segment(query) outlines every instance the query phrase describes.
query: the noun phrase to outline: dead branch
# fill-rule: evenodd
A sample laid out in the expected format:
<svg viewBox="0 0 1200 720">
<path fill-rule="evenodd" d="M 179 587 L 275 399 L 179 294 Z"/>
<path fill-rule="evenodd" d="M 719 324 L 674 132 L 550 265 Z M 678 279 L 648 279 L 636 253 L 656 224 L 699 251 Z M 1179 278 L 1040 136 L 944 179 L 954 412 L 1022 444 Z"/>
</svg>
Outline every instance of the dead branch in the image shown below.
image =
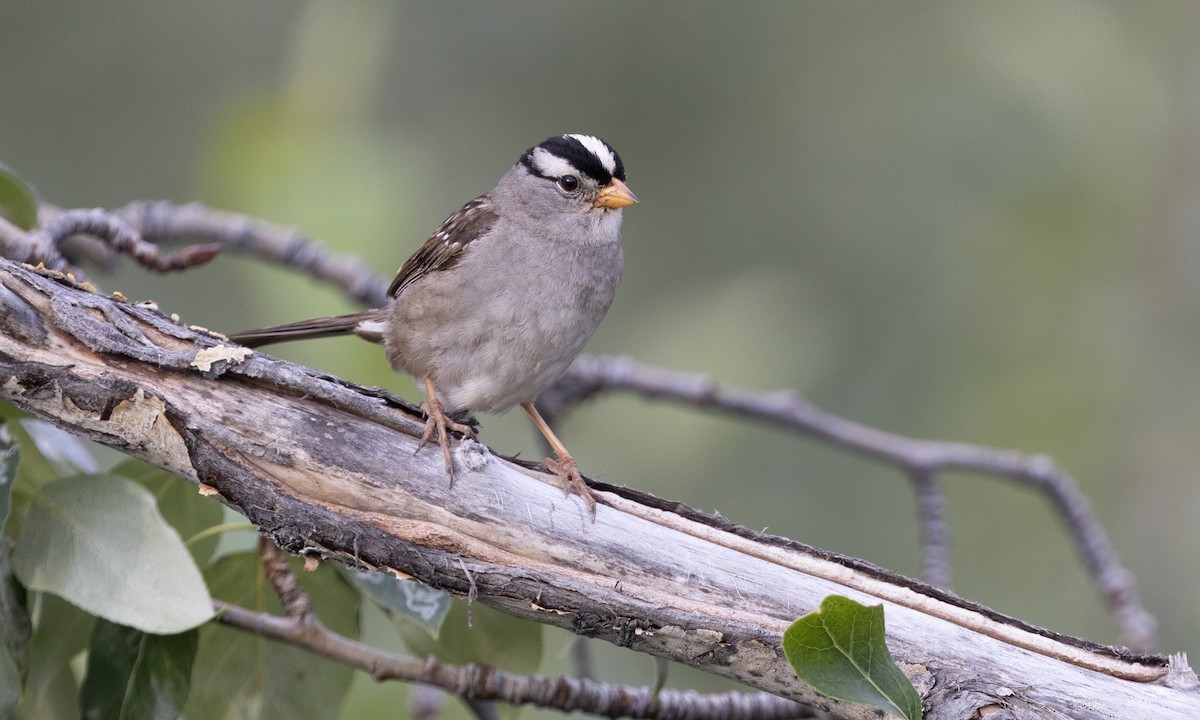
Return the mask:
<svg viewBox="0 0 1200 720">
<path fill-rule="evenodd" d="M 554 478 L 496 456 L 475 443 L 455 448 L 461 471 L 452 489 L 434 452 L 412 455 L 423 426 L 412 407 L 385 395 L 224 342 L 218 337 L 179 325 L 155 309 L 96 294 L 59 276 L 0 260 L 0 397 L 83 437 L 103 442 L 196 482 L 245 515 L 284 550 L 394 572 L 464 596 L 474 588 L 480 601 L 505 611 L 687 664 L 849 718 L 875 717 L 874 711 L 821 697 L 795 679 L 779 648 L 782 630 L 832 592 L 885 607 L 890 650 L 923 692 L 928 718 L 964 717 L 989 704 L 1008 708 L 1013 717 L 1197 717 L 1200 713 L 1194 678 L 1178 660 L 1168 688 L 1166 658 L 1133 654 L 1045 631 L 866 563 L 752 531 L 624 488 L 594 483 L 602 504 L 593 523 L 576 497 L 564 497 Z"/>
</svg>

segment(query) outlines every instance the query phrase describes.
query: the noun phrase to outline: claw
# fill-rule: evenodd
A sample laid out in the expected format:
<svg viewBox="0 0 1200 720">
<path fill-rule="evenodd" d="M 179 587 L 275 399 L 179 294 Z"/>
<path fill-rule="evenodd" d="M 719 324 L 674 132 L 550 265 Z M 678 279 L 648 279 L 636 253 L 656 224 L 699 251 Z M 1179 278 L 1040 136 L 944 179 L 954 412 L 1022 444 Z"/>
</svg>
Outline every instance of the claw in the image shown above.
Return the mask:
<svg viewBox="0 0 1200 720">
<path fill-rule="evenodd" d="M 431 392 L 428 398 L 420 406 L 427 418 L 424 432 L 414 453 L 420 452 L 433 438 L 435 433 L 444 458 L 446 471 L 452 484 L 454 477 L 454 471 L 453 460 L 450 445 L 450 431 L 458 432 L 467 437 L 474 439 L 475 435 L 474 429 L 467 425 L 453 421 L 447 415 L 441 402 L 437 399 L 436 395 Z"/>
<path fill-rule="evenodd" d="M 594 521 L 596 510 L 596 498 L 584 481 L 578 469 L 577 464 L 573 457 L 567 453 L 555 459 L 547 458 L 543 463 L 549 471 L 564 479 L 567 483 L 563 490 L 568 496 L 572 490 L 584 501 Z"/>
</svg>

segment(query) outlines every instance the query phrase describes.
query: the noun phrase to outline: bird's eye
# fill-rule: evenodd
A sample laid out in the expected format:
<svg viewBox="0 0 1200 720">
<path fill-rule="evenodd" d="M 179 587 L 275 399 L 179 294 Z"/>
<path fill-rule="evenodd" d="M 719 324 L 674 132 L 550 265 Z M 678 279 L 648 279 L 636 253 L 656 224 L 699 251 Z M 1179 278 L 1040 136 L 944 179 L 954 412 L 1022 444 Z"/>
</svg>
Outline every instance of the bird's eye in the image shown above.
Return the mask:
<svg viewBox="0 0 1200 720">
<path fill-rule="evenodd" d="M 565 192 L 573 192 L 579 187 L 579 179 L 572 175 L 566 175 L 558 178 L 558 186 Z"/>
</svg>

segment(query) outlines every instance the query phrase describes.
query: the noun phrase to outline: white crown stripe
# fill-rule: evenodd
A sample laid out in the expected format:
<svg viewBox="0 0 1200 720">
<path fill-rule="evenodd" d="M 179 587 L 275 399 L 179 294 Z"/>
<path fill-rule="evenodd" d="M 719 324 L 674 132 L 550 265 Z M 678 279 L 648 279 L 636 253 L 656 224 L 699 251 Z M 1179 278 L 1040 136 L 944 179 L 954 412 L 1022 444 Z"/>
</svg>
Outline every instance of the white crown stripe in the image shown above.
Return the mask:
<svg viewBox="0 0 1200 720">
<path fill-rule="evenodd" d="M 578 141 L 597 158 L 610 174 L 616 172 L 616 161 L 613 153 L 605 143 L 594 136 L 578 134 L 568 134 L 563 137 L 569 137 Z"/>
<path fill-rule="evenodd" d="M 534 149 L 532 156 L 532 161 L 539 174 L 545 177 L 554 178 L 575 174 L 579 172 L 569 162 L 540 147 Z"/>
</svg>

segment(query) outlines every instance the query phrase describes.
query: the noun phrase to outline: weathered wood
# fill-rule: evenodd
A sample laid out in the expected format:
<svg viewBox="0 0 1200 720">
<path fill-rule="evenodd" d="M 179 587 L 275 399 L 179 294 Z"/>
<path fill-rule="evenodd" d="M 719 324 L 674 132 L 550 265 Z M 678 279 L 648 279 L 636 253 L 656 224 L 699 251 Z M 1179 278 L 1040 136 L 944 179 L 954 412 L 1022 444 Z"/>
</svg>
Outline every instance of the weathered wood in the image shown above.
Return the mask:
<svg viewBox="0 0 1200 720">
<path fill-rule="evenodd" d="M 781 651 L 781 634 L 788 624 L 834 593 L 885 606 L 889 647 L 922 692 L 929 718 L 969 717 L 991 705 L 1014 718 L 1200 718 L 1195 676 L 1178 663 L 1169 682 L 1166 657 L 1132 655 L 1049 633 L 864 563 L 758 533 L 625 489 L 597 483 L 601 504 L 593 522 L 577 496 L 564 496 L 556 478 L 493 455 L 473 442 L 456 447 L 457 478 L 450 488 L 438 452 L 413 453 L 423 426 L 412 406 L 303 367 L 239 348 L 205 332 L 181 326 L 157 310 L 90 293 L 65 279 L 0 260 L 0 397 L 74 433 L 112 446 L 190 479 L 238 510 L 287 550 L 393 571 L 525 617 L 667 658 L 853 718 L 877 717 L 876 711 L 823 698 L 795 678 Z"/>
</svg>

